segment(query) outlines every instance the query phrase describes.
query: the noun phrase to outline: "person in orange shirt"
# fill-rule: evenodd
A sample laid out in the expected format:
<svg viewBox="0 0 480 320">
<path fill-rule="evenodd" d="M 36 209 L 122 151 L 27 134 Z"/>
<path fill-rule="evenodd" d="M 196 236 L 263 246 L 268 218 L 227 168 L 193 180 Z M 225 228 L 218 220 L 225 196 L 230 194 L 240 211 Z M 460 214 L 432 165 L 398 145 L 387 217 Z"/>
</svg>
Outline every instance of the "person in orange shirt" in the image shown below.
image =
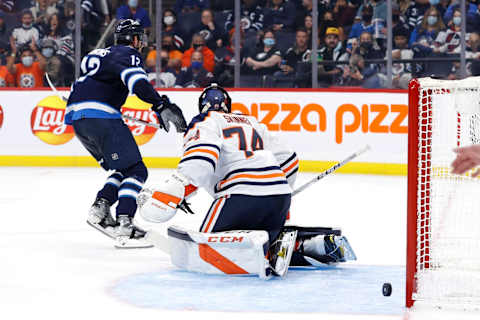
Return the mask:
<svg viewBox="0 0 480 320">
<path fill-rule="evenodd" d="M 46 60 L 40 52 L 37 47 L 34 40 L 32 40 L 29 46 L 24 46 L 20 54 L 20 58 L 21 62 L 15 64 L 15 58 L 17 55 L 17 51 L 12 51 L 12 55 L 7 58 L 7 67 L 9 72 L 14 76 L 16 85 L 17 87 L 28 88 L 32 88 L 43 87 L 43 78 L 46 66 Z M 35 56 L 38 61 L 33 61 Z"/>
<path fill-rule="evenodd" d="M 1 67 L 0 65 L 0 87 L 13 87 L 14 85 L 14 79 L 13 75 L 9 72 L 6 66 L 2 65 Z"/>
<path fill-rule="evenodd" d="M 191 57 L 194 51 L 198 51 L 202 52 L 203 56 L 203 66 L 208 72 L 213 72 L 215 64 L 215 59 L 214 61 L 215 56 L 212 50 L 207 47 L 205 43 L 205 40 L 201 34 L 197 33 L 192 36 L 192 44 L 191 48 L 184 52 L 182 60 L 182 67 L 190 67 L 191 63 Z"/>
</svg>

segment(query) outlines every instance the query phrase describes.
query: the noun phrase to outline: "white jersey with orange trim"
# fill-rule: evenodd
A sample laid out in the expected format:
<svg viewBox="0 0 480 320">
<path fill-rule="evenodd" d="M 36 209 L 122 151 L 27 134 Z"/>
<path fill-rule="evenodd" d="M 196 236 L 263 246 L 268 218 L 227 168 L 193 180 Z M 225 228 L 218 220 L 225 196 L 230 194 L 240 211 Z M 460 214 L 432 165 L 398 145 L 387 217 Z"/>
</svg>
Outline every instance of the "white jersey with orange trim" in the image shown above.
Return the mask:
<svg viewBox="0 0 480 320">
<path fill-rule="evenodd" d="M 230 194 L 237 194 L 257 196 L 284 194 L 291 193 L 298 169 L 298 159 L 294 151 L 286 147 L 273 133 L 269 132 L 264 124 L 259 123 L 255 117 L 243 115 L 212 111 L 197 115 L 191 122 L 184 137 L 183 155 L 178 167 L 179 171 L 191 180 L 196 187 L 204 187 L 215 199 Z"/>
</svg>

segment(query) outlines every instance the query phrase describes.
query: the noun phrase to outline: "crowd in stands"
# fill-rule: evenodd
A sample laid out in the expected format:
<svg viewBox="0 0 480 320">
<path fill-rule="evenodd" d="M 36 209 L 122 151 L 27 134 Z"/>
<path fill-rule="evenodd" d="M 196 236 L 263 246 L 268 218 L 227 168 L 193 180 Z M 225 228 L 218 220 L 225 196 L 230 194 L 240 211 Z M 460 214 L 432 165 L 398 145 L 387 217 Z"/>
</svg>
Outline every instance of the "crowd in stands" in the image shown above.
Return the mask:
<svg viewBox="0 0 480 320">
<path fill-rule="evenodd" d="M 312 60 L 318 60 L 318 82 L 320 87 L 341 86 L 360 86 L 368 88 L 387 87 L 386 53 L 387 43 L 387 0 L 318 0 L 318 35 L 312 34 L 312 0 L 241 0 L 241 18 L 240 43 L 235 43 L 234 0 L 163 0 L 161 49 L 157 50 L 155 43 L 155 12 L 149 12 L 147 0 L 82 0 L 81 49 L 82 56 L 99 45 L 99 40 L 113 19 L 132 18 L 141 22 L 149 37 L 149 45 L 143 52 L 150 81 L 163 87 L 203 87 L 214 81 L 228 88 L 234 85 L 235 48 L 240 46 L 240 87 L 312 87 Z M 0 86 L 23 87 L 45 87 L 44 73 L 48 73 L 56 86 L 69 86 L 74 80 L 75 0 L 0 0 Z M 459 0 L 392 0 L 393 44 L 393 88 L 406 88 L 411 77 L 432 76 L 448 79 L 457 79 L 461 77 L 458 59 L 461 51 L 461 29 L 462 17 Z M 480 0 L 467 0 L 466 17 L 466 51 L 468 75 L 480 75 Z M 161 68 L 157 82 L 157 54 L 160 54 Z M 312 38 L 318 43 L 318 52 L 312 53 Z M 105 39 L 105 45 L 113 45 L 112 35 Z"/>
</svg>

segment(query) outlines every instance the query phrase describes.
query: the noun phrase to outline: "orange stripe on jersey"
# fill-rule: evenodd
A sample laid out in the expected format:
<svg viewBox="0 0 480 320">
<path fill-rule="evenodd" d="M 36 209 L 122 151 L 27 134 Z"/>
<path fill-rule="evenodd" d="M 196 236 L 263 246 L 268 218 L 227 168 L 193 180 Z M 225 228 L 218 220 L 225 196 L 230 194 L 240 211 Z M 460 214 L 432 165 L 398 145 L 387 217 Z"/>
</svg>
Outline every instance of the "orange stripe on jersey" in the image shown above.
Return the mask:
<svg viewBox="0 0 480 320">
<path fill-rule="evenodd" d="M 220 188 L 225 184 L 234 180 L 242 178 L 259 179 L 264 179 L 281 177 L 285 177 L 285 175 L 282 171 L 281 173 L 275 173 L 262 175 L 246 174 L 240 174 L 228 179 L 221 182 L 219 188 Z"/>
<path fill-rule="evenodd" d="M 208 223 L 205 228 L 203 232 L 208 232 L 209 228 L 211 224 L 214 219 L 214 218 L 217 213 L 218 209 L 220 205 L 224 200 L 224 198 L 220 198 L 213 211 Z"/>
<path fill-rule="evenodd" d="M 155 191 L 151 197 L 161 202 L 166 204 L 171 207 L 176 208 L 176 207 L 180 202 L 182 199 L 179 198 L 172 195 L 157 191 Z M 176 205 L 174 206 L 170 205 L 170 203 L 174 203 Z"/>
<path fill-rule="evenodd" d="M 226 274 L 248 274 L 248 272 L 215 250 L 207 244 L 199 244 L 199 255 L 201 259 L 208 263 L 212 265 Z"/>
<path fill-rule="evenodd" d="M 294 167 L 298 165 L 299 161 L 298 159 L 287 168 L 282 171 L 286 173 L 289 171 Z"/>
<path fill-rule="evenodd" d="M 207 153 L 214 156 L 218 161 L 218 157 L 219 157 L 217 153 L 208 149 L 204 149 L 198 148 L 200 149 L 193 149 L 188 151 L 183 155 L 184 157 L 192 153 L 196 152 L 200 152 Z"/>
</svg>

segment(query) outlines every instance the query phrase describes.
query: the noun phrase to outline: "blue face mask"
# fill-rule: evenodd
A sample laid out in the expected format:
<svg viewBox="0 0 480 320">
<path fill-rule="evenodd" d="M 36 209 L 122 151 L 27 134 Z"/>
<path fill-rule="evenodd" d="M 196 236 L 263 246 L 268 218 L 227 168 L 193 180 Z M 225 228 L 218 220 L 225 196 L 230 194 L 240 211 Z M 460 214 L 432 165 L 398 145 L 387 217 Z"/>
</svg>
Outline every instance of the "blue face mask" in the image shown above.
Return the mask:
<svg viewBox="0 0 480 320">
<path fill-rule="evenodd" d="M 438 20 L 436 16 L 428 16 L 427 19 L 427 23 L 432 26 L 433 25 L 435 25 L 436 24 Z"/>
<path fill-rule="evenodd" d="M 271 38 L 266 38 L 263 40 L 264 44 L 264 45 L 269 46 L 273 46 L 275 44 L 275 40 Z"/>
<path fill-rule="evenodd" d="M 434 6 L 440 3 L 440 0 L 429 0 L 429 3 Z"/>
<path fill-rule="evenodd" d="M 202 66 L 202 62 L 197 61 L 193 61 L 191 65 L 193 69 L 200 69 Z"/>
<path fill-rule="evenodd" d="M 129 7 L 136 8 L 138 5 L 138 0 L 129 0 L 128 3 Z"/>
<path fill-rule="evenodd" d="M 461 21 L 461 17 L 454 17 L 453 19 L 453 23 L 457 26 L 459 26 L 460 25 L 462 20 Z"/>
</svg>

